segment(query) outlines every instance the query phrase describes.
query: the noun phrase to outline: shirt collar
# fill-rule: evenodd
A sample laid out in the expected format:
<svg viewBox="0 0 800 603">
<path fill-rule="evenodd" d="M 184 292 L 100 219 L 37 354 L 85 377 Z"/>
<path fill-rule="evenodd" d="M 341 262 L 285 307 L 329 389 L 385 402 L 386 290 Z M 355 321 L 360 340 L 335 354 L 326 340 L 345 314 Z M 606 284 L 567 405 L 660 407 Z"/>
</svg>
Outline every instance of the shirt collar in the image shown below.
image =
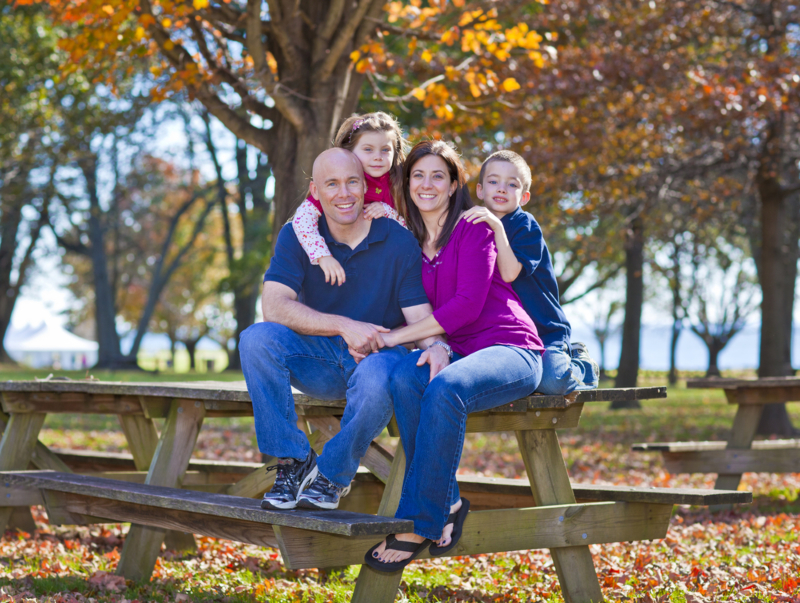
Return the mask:
<svg viewBox="0 0 800 603">
<path fill-rule="evenodd" d="M 388 237 L 389 231 L 389 218 L 372 220 L 369 232 L 367 236 L 357 247 L 354 252 L 370 244 L 382 241 Z M 347 246 L 343 243 L 336 241 L 332 236 L 328 227 L 326 215 L 325 217 L 324 212 L 319 221 L 318 228 L 320 233 L 325 241 L 328 245 L 333 244 Z"/>
<path fill-rule="evenodd" d="M 514 217 L 520 214 L 523 210 L 519 205 L 515 210 L 506 215 L 501 218 L 501 222 L 507 222 L 511 221 Z"/>
</svg>

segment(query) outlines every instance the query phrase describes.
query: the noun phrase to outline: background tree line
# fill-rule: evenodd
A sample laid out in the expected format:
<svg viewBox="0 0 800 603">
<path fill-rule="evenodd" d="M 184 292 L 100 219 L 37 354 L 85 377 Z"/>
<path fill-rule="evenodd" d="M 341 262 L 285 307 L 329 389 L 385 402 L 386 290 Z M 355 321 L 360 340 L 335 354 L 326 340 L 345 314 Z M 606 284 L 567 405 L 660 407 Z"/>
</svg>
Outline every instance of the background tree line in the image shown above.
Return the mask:
<svg viewBox="0 0 800 603">
<path fill-rule="evenodd" d="M 0 283 L 9 293 L 0 302 L 0 330 L 6 329 L 15 297 L 30 270 L 42 232 L 51 232 L 73 275 L 73 289 L 96 322 L 102 365 L 117 366 L 135 363 L 135 346 L 127 356 L 119 350 L 118 322 L 135 327 L 139 342 L 146 329 L 160 330 L 190 346 L 206 333 L 225 343 L 236 367 L 235 336 L 253 322 L 261 274 L 268 262 L 273 237 L 305 194 L 311 161 L 327 145 L 341 120 L 352 112 L 382 108 L 397 114 L 413 141 L 429 135 L 453 139 L 476 172 L 481 158 L 497 148 L 511 148 L 525 155 L 535 174 L 531 205 L 554 253 L 564 303 L 603 291 L 594 330 L 606 339 L 618 313 L 622 318 L 622 348 L 616 386 L 635 386 L 638 374 L 642 308 L 649 288 L 673 319 L 672 376 L 678 337 L 689 327 L 709 348 L 709 374 L 715 374 L 718 354 L 761 303 L 760 376 L 793 375 L 790 349 L 800 233 L 798 7 L 796 2 L 697 2 L 573 0 L 555 3 L 453 1 L 286 0 L 66 2 L 23 0 L 2 6 L 2 27 L 21 44 L 3 50 L 4 123 L 14 124 L 2 133 Z M 763 418 L 775 430 L 789 424 L 783 408 Z M 181 141 L 181 149 L 163 153 L 164 132 Z"/>
</svg>

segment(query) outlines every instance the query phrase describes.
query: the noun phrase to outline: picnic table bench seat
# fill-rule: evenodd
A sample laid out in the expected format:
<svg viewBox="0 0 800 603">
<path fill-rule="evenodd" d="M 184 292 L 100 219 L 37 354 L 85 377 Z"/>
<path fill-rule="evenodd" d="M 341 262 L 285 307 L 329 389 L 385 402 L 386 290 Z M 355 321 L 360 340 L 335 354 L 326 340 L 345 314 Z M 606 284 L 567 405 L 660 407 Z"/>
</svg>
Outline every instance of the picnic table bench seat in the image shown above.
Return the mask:
<svg viewBox="0 0 800 603">
<path fill-rule="evenodd" d="M 756 431 L 765 406 L 769 404 L 800 401 L 800 379 L 792 377 L 772 377 L 774 378 L 742 379 L 708 378 L 687 380 L 687 388 L 703 389 L 718 388 L 722 389 L 729 404 L 738 406 L 729 438 L 723 441 L 634 443 L 631 450 L 639 452 L 660 452 L 666 469 L 672 473 L 717 473 L 715 488 L 722 490 L 733 490 L 738 488 L 743 474 L 748 472 L 791 473 L 800 473 L 800 439 L 755 440 Z M 723 508 L 715 506 L 715 510 Z"/>
<path fill-rule="evenodd" d="M 149 579 L 164 539 L 188 532 L 266 543 L 273 537 L 288 568 L 323 568 L 362 563 L 364 552 L 385 534 L 409 529 L 392 518 L 399 502 L 406 459 L 401 445 L 392 453 L 373 441 L 361 463 L 370 473 L 359 472 L 339 514 L 320 524 L 319 513 L 261 511 L 255 498 L 271 486 L 273 478 L 259 464 L 213 463 L 190 458 L 203 422 L 208 417 L 252 416 L 252 405 L 244 383 L 108 383 L 84 381 L 0 382 L 2 436 L 0 453 L 0 524 L 6 526 L 13 510 L 41 501 L 54 522 L 131 521 L 116 572 L 130 579 Z M 532 395 L 495 409 L 468 416 L 467 432 L 514 431 L 526 470 L 528 481 L 458 476 L 463 492 L 474 504 L 464 526 L 463 538 L 450 554 L 461 555 L 541 548 L 550 549 L 566 603 L 601 602 L 602 594 L 588 545 L 665 537 L 674 504 L 747 503 L 751 493 L 653 489 L 571 484 L 555 430 L 577 427 L 585 403 L 666 398 L 666 387 L 651 387 L 582 391 L 574 402 L 559 396 Z M 111 457 L 100 459 L 72 452 L 56 453 L 37 440 L 47 413 L 116 414 L 130 447 L 131 458 Z M 295 392 L 295 407 L 313 447 L 318 450 L 338 432 L 345 400 L 318 400 Z M 381 574 L 362 565 L 351 603 L 387 603 L 394 600 L 403 573 Z M 77 467 L 96 469 L 89 475 L 76 474 Z M 334 517 L 352 518 L 350 523 L 335 522 Z M 392 421 L 388 434 L 399 435 Z M 163 419 L 163 426 L 158 429 L 153 419 Z"/>
<path fill-rule="evenodd" d="M 3 506 L 40 504 L 46 507 L 51 523 L 77 525 L 114 521 L 129 522 L 162 530 L 171 529 L 279 548 L 289 569 L 336 567 L 361 563 L 365 551 L 385 534 L 412 531 L 412 521 L 345 511 L 264 511 L 255 499 L 161 487 L 69 473 L 34 471 L 30 472 L 0 472 L 0 502 Z M 609 542 L 662 538 L 666 535 L 673 504 L 707 504 L 717 502 L 749 502 L 750 493 L 593 486 L 576 490 L 576 497 L 604 501 L 527 508 L 472 511 L 465 525 L 463 540 L 450 554 L 457 555 L 484 553 L 532 548 L 555 548 Z M 499 484 L 507 489 L 531 488 L 522 480 L 504 480 Z M 492 481 L 475 482 L 489 492 Z M 520 530 L 520 526 L 533 526 L 533 530 Z"/>
</svg>

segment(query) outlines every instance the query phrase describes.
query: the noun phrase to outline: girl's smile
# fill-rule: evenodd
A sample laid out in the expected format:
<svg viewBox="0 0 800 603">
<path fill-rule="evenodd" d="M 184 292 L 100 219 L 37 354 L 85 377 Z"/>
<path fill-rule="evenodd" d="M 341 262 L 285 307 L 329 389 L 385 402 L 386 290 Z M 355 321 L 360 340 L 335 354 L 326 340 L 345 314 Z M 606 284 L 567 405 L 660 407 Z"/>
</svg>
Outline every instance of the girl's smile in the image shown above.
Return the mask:
<svg viewBox="0 0 800 603">
<path fill-rule="evenodd" d="M 356 145 L 352 150 L 361 162 L 365 173 L 375 178 L 379 178 L 388 172 L 391 167 L 394 156 L 395 137 L 393 133 L 388 131 L 368 131 L 361 134 Z"/>
</svg>

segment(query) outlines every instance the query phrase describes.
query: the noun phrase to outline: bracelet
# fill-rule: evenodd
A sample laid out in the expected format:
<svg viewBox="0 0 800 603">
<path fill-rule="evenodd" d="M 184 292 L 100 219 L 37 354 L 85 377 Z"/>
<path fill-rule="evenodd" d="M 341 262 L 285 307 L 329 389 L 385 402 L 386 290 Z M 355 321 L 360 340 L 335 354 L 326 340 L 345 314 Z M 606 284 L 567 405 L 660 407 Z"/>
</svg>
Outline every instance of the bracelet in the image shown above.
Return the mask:
<svg viewBox="0 0 800 603">
<path fill-rule="evenodd" d="M 438 345 L 439 346 L 443 348 L 446 352 L 449 360 L 452 360 L 453 356 L 453 352 L 451 346 L 446 343 L 442 341 L 436 341 L 432 343 L 430 347 Z"/>
</svg>

